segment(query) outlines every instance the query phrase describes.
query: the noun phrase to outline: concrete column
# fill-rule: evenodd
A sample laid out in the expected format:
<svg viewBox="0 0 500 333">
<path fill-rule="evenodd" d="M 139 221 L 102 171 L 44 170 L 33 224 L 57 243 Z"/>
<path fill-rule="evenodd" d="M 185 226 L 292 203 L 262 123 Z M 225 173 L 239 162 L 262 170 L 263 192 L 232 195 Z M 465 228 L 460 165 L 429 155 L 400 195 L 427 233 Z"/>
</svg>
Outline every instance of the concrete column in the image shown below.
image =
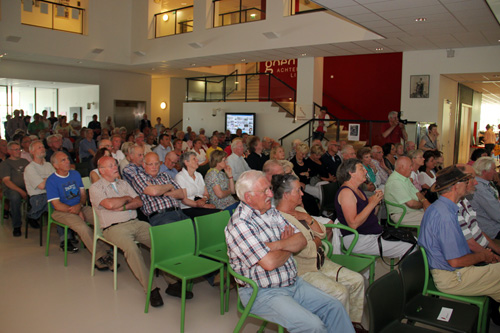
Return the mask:
<svg viewBox="0 0 500 333">
<path fill-rule="evenodd" d="M 296 113 L 298 119 L 310 119 L 313 115 L 313 103 L 315 102 L 320 105 L 322 104 L 323 58 L 318 58 L 309 57 L 305 58 L 299 58 L 297 65 L 297 100 Z"/>
</svg>

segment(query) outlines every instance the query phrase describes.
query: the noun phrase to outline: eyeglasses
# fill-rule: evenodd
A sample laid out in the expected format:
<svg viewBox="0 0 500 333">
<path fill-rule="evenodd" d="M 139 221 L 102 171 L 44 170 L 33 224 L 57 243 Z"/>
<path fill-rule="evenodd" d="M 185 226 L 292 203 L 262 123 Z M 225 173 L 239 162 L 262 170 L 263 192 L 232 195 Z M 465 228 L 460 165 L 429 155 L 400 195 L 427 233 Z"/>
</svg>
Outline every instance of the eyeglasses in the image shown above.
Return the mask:
<svg viewBox="0 0 500 333">
<path fill-rule="evenodd" d="M 252 192 L 257 193 L 261 193 L 265 194 L 269 191 L 272 195 L 272 187 L 270 186 L 264 189 L 265 190 L 257 191 L 249 191 Z"/>
<path fill-rule="evenodd" d="M 158 162 L 154 162 L 156 163 L 144 163 L 149 167 L 154 166 L 158 166 L 162 163 Z"/>
</svg>

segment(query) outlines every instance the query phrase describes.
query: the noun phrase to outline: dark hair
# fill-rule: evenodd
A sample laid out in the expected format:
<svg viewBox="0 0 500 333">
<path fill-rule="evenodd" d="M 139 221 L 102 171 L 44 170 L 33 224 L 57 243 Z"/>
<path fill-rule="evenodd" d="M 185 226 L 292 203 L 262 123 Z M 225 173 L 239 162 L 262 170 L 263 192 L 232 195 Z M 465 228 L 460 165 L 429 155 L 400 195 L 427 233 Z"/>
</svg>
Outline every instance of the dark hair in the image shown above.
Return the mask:
<svg viewBox="0 0 500 333">
<path fill-rule="evenodd" d="M 171 135 L 167 134 L 164 133 L 159 136 L 159 141 L 163 140 L 163 138 L 167 137 L 171 137 L 169 136 Z"/>
<path fill-rule="evenodd" d="M 337 181 L 341 184 L 351 179 L 351 177 L 350 173 L 355 173 L 357 164 L 363 164 L 360 160 L 353 158 L 352 159 L 348 159 L 343 162 L 339 167 L 337 170 Z"/>
<path fill-rule="evenodd" d="M 248 143 L 248 148 L 251 153 L 254 152 L 256 147 L 260 141 L 260 138 L 257 136 L 253 136 Z"/>
<path fill-rule="evenodd" d="M 428 150 L 429 151 L 425 151 L 423 155 L 424 160 L 424 164 L 423 165 L 419 167 L 419 171 L 424 172 L 426 172 L 426 163 L 429 161 L 431 157 L 436 158 L 436 155 L 434 151 L 430 151 Z"/>
<path fill-rule="evenodd" d="M 111 152 L 106 148 L 101 148 L 99 149 L 98 149 L 92 160 L 92 163 L 95 169 L 98 165 L 98 160 L 104 156 L 105 156 L 105 152 L 108 151 L 110 154 L 111 157 Z"/>
<path fill-rule="evenodd" d="M 292 191 L 292 182 L 300 180 L 295 175 L 291 174 L 277 174 L 272 176 L 271 182 L 273 191 L 273 195 L 274 199 L 278 202 L 282 200 L 285 193 L 288 193 Z"/>
<path fill-rule="evenodd" d="M 385 143 L 382 147 L 384 157 L 390 154 L 391 149 L 394 144 L 392 143 Z"/>
<path fill-rule="evenodd" d="M 471 155 L 471 158 L 469 158 L 473 161 L 475 161 L 479 158 L 482 157 L 483 154 L 488 152 L 483 148 L 477 148 L 476 151 L 475 149 Z"/>
<path fill-rule="evenodd" d="M 428 128 L 428 132 L 430 133 L 431 132 L 433 128 L 437 128 L 437 125 L 435 124 L 430 124 Z"/>
</svg>

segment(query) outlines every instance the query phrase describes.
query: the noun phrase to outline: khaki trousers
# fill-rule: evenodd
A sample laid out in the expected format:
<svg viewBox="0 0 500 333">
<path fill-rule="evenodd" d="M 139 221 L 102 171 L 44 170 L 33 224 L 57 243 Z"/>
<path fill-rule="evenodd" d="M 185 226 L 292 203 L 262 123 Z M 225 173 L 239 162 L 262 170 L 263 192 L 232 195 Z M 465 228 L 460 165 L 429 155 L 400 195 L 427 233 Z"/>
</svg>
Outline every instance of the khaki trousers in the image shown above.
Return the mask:
<svg viewBox="0 0 500 333">
<path fill-rule="evenodd" d="M 456 295 L 471 296 L 480 296 L 484 295 L 489 296 L 499 303 L 500 301 L 500 263 L 497 263 L 484 266 L 472 266 L 466 267 L 452 271 L 433 269 L 431 271 L 436 287 L 443 292 Z"/>
</svg>

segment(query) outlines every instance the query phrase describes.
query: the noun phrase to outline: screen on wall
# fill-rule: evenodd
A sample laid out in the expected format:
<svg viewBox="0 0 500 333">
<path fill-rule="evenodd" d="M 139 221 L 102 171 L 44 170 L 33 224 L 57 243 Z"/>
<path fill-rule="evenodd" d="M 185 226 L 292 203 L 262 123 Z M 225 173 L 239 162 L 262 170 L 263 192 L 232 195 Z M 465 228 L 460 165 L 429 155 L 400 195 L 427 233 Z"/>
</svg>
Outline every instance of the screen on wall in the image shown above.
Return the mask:
<svg viewBox="0 0 500 333">
<path fill-rule="evenodd" d="M 225 130 L 230 130 L 231 134 L 236 134 L 236 131 L 239 127 L 243 133 L 247 133 L 249 135 L 255 135 L 255 113 L 225 113 Z"/>
</svg>

